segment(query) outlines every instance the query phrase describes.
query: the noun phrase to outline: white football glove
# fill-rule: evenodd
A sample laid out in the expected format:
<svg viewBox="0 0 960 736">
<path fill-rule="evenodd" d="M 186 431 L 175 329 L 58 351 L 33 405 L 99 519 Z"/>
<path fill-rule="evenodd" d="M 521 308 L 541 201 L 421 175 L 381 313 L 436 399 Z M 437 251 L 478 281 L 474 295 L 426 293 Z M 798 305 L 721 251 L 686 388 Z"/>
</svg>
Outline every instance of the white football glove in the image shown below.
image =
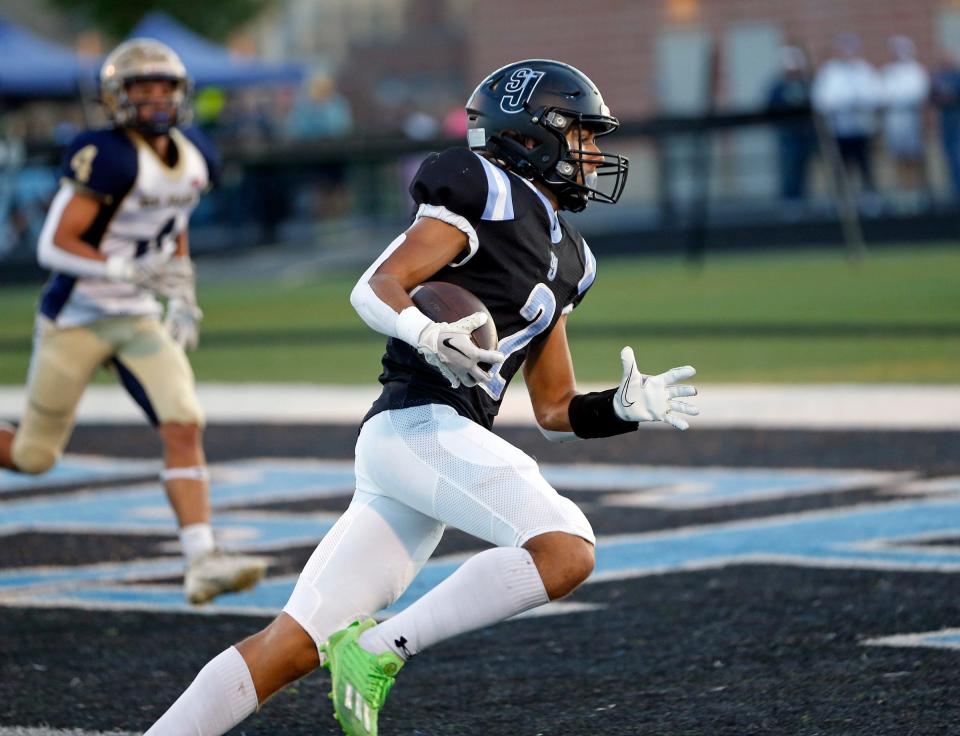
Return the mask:
<svg viewBox="0 0 960 736">
<path fill-rule="evenodd" d="M 109 257 L 106 262 L 106 278 L 112 281 L 130 283 L 142 288 L 153 290 L 162 278 L 171 259 L 171 254 L 161 250 L 151 250 L 139 257 L 131 258 L 117 255 Z"/>
<path fill-rule="evenodd" d="M 199 340 L 199 323 L 202 319 L 203 314 L 196 304 L 195 299 L 189 299 L 178 297 L 168 299 L 164 323 L 165 327 L 173 339 L 185 350 L 193 350 L 197 348 Z"/>
<path fill-rule="evenodd" d="M 689 427 L 688 422 L 675 414 L 698 415 L 699 409 L 675 398 L 695 396 L 698 391 L 691 385 L 670 385 L 695 375 L 696 371 L 692 366 L 677 367 L 655 376 L 648 376 L 638 371 L 633 350 L 629 346 L 623 348 L 620 355 L 623 371 L 623 377 L 613 399 L 615 412 L 621 420 L 641 422 L 663 421 L 682 431 Z"/>
<path fill-rule="evenodd" d="M 170 257 L 165 267 L 153 283 L 153 290 L 158 294 L 171 298 L 179 298 L 187 300 L 195 305 L 195 283 L 196 279 L 194 266 L 189 256 Z"/>
<path fill-rule="evenodd" d="M 501 364 L 507 356 L 497 351 L 481 349 L 471 340 L 471 333 L 486 323 L 488 316 L 482 312 L 478 312 L 452 323 L 434 322 L 423 329 L 419 337 L 419 345 L 417 349 L 428 363 L 439 370 L 450 383 L 453 388 L 457 388 L 462 384 L 471 387 L 491 379 L 491 374 L 479 366 L 480 363 Z"/>
</svg>

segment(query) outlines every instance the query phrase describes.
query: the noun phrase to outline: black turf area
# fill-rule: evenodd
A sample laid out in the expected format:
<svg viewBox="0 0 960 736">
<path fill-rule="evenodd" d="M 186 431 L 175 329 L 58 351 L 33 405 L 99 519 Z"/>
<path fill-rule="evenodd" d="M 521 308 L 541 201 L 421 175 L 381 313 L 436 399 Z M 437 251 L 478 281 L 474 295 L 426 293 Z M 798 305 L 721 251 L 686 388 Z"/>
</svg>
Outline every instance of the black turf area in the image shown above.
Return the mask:
<svg viewBox="0 0 960 736">
<path fill-rule="evenodd" d="M 960 650 L 865 646 L 868 638 L 960 627 L 960 581 L 956 573 L 809 568 L 745 563 L 720 569 L 665 574 L 584 586 L 569 600 L 601 607 L 573 614 L 511 621 L 443 643 L 417 657 L 402 673 L 379 724 L 381 736 L 490 736 L 723 735 L 763 734 L 895 736 L 960 735 Z M 203 665 L 225 647 L 260 629 L 267 618 L 9 607 L 0 608 L 0 725 L 143 731 L 177 697 Z M 651 433 L 648 441 L 583 443 L 560 450 L 538 440 L 535 433 L 510 429 L 503 434 L 544 461 L 636 462 L 695 466 L 842 467 L 913 470 L 924 476 L 960 472 L 960 433 L 706 431 L 687 433 L 681 446 L 675 434 Z M 649 531 L 853 504 L 878 503 L 895 498 L 870 488 L 793 498 L 788 504 L 765 502 L 696 510 L 622 509 L 590 517 L 600 534 Z M 268 456 L 350 458 L 356 429 L 351 427 L 211 427 L 207 434 L 208 453 L 214 460 Z M 132 559 L 153 555 L 173 538 L 24 533 L 3 539 L 0 566 Z M 254 735 L 338 734 L 326 696 L 328 677 L 318 671 L 280 694 L 232 733 Z M 81 427 L 69 450 L 149 458 L 158 450 L 147 430 Z M 285 551 L 279 569 L 294 572 L 311 550 L 299 548 Z M 441 554 L 481 548 L 463 535 L 450 534 Z M 336 510 L 346 497 L 303 504 L 303 510 Z M 956 536 L 926 539 L 928 545 L 957 546 Z"/>
</svg>

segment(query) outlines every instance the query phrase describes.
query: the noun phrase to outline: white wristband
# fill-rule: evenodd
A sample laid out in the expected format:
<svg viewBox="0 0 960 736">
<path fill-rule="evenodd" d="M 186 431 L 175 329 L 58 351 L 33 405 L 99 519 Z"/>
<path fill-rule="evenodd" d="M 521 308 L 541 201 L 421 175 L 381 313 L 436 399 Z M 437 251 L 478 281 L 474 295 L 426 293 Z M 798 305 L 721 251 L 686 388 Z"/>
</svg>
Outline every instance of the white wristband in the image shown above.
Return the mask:
<svg viewBox="0 0 960 736">
<path fill-rule="evenodd" d="M 106 262 L 105 275 L 109 281 L 128 282 L 132 280 L 133 274 L 133 264 L 131 259 L 119 255 L 115 255 L 107 258 Z"/>
<path fill-rule="evenodd" d="M 422 332 L 433 321 L 419 310 L 416 306 L 411 306 L 402 310 L 396 319 L 395 328 L 395 333 L 397 337 L 415 348 L 419 347 L 419 339 Z"/>
</svg>

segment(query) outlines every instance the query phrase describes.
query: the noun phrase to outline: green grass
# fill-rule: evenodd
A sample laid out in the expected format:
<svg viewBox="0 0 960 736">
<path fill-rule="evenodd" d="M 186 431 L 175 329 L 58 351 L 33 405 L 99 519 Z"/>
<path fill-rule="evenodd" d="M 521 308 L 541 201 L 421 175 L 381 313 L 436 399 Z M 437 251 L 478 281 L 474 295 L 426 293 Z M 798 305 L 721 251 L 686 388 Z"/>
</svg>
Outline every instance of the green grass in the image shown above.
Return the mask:
<svg viewBox="0 0 960 736">
<path fill-rule="evenodd" d="M 704 269 L 689 269 L 675 258 L 601 259 L 597 283 L 570 321 L 571 344 L 579 380 L 613 383 L 619 376 L 618 350 L 625 344 L 634 345 L 641 368 L 653 372 L 688 362 L 698 367 L 701 382 L 742 381 L 960 382 L 960 246 L 906 247 L 873 250 L 865 262 L 851 267 L 839 252 L 817 251 L 711 255 Z M 199 381 L 295 381 L 368 384 L 376 378 L 384 340 L 367 329 L 353 312 L 346 297 L 357 274 L 332 274 L 309 285 L 241 284 L 201 286 L 200 299 L 206 315 L 200 350 L 191 356 Z M 0 383 L 21 383 L 26 371 L 36 288 L 3 288 L 0 294 Z"/>
</svg>

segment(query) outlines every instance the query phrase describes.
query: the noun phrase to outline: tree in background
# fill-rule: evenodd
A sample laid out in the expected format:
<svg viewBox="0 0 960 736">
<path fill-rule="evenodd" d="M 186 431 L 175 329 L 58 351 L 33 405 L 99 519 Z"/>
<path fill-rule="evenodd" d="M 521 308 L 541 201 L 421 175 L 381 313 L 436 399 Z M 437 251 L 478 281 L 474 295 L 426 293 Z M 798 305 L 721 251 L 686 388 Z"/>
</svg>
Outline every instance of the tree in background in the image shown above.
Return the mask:
<svg viewBox="0 0 960 736">
<path fill-rule="evenodd" d="M 105 33 L 116 38 L 124 38 L 145 13 L 157 10 L 166 12 L 183 24 L 204 36 L 222 41 L 237 27 L 255 17 L 273 2 L 273 0 L 205 0 L 201 3 L 194 0 L 150 0 L 146 2 L 132 3 L 127 0 L 49 0 L 50 4 L 68 13 L 77 13 L 88 18 Z"/>
</svg>

